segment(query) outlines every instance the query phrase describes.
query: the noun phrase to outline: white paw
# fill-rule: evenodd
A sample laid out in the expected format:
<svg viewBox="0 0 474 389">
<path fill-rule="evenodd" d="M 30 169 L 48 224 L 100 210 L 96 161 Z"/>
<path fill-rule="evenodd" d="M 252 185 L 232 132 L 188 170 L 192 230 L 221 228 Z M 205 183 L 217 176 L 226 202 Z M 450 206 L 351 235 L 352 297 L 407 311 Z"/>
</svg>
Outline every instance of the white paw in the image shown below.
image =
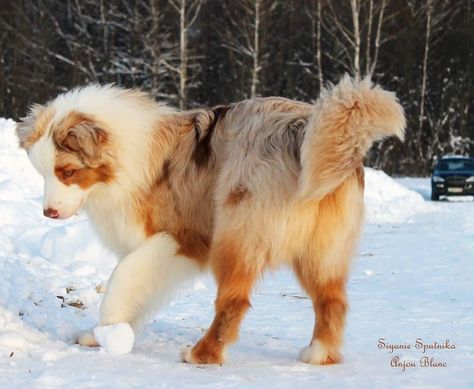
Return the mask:
<svg viewBox="0 0 474 389">
<path fill-rule="evenodd" d="M 300 361 L 306 363 L 319 365 L 337 363 L 341 361 L 341 356 L 338 351 L 330 350 L 318 341 L 314 341 L 311 345 L 306 347 L 301 350 L 298 359 Z"/>
<path fill-rule="evenodd" d="M 87 331 L 82 331 L 78 333 L 75 337 L 75 343 L 83 346 L 92 347 L 98 347 L 99 345 L 93 334 L 92 330 L 85 330 Z"/>
<path fill-rule="evenodd" d="M 182 362 L 189 363 L 195 363 L 192 357 L 192 351 L 193 347 L 188 345 L 185 348 L 181 350 L 180 355 L 180 359 Z"/>
<path fill-rule="evenodd" d="M 101 347 L 102 347 L 109 352 L 115 354 L 127 354 L 132 350 L 135 340 L 135 335 L 129 323 L 123 322 L 110 325 L 95 327 L 93 331 L 94 335 Z"/>
</svg>

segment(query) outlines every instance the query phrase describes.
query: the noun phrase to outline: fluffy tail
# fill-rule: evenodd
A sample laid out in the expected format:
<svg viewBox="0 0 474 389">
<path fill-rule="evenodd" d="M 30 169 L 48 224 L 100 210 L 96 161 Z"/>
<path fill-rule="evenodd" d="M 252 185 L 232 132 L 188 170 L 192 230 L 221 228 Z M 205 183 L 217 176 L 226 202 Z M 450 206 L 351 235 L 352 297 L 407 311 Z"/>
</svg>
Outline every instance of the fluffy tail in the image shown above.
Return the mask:
<svg viewBox="0 0 474 389">
<path fill-rule="evenodd" d="M 320 199 L 332 192 L 346 179 L 352 174 L 362 161 L 366 153 L 374 141 L 385 137 L 396 136 L 402 141 L 404 137 L 405 121 L 403 109 L 394 94 L 374 85 L 368 78 L 361 81 L 355 81 L 346 75 L 337 85 L 323 91 L 315 106 L 315 111 L 308 125 L 301 151 L 302 171 L 299 184 L 300 199 Z"/>
</svg>

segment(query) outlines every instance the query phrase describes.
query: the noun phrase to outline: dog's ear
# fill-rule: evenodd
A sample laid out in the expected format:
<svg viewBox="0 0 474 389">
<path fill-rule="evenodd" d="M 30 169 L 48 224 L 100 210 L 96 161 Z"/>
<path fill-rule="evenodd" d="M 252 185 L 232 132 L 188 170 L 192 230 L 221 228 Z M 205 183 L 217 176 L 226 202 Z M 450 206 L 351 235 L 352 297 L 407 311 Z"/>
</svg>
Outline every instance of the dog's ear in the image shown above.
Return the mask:
<svg viewBox="0 0 474 389">
<path fill-rule="evenodd" d="M 30 108 L 26 116 L 20 119 L 16 127 L 16 134 L 18 138 L 20 147 L 24 149 L 28 149 L 44 134 L 46 125 L 47 125 L 52 117 L 51 112 L 46 106 L 35 104 L 30 107 Z"/>
<path fill-rule="evenodd" d="M 207 137 L 213 132 L 215 127 L 218 120 L 224 116 L 230 107 L 221 105 L 208 109 L 201 109 L 197 111 L 194 117 L 194 122 L 197 142 Z"/>
<path fill-rule="evenodd" d="M 196 142 L 193 157 L 196 164 L 200 166 L 207 164 L 211 157 L 211 139 L 219 119 L 223 118 L 229 107 L 225 106 L 217 106 L 211 109 L 201 109 L 194 113 L 194 118 L 193 118 L 195 133 L 195 138 Z"/>
<path fill-rule="evenodd" d="M 53 137 L 55 142 L 60 149 L 77 154 L 84 164 L 90 167 L 95 167 L 99 166 L 101 158 L 101 151 L 103 146 L 107 141 L 107 133 L 95 122 L 91 119 L 79 114 L 73 114 L 62 121 L 56 130 Z"/>
</svg>

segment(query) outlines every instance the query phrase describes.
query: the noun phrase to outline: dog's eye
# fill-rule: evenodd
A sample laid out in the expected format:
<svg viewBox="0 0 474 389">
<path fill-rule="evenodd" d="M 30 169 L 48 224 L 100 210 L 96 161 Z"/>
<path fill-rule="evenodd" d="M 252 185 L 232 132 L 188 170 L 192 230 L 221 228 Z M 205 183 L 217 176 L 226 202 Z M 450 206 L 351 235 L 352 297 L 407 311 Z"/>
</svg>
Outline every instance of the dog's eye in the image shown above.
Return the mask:
<svg viewBox="0 0 474 389">
<path fill-rule="evenodd" d="M 75 170 L 71 169 L 67 169 L 69 170 L 64 170 L 63 173 L 64 176 L 67 177 L 71 177 L 75 172 Z"/>
</svg>

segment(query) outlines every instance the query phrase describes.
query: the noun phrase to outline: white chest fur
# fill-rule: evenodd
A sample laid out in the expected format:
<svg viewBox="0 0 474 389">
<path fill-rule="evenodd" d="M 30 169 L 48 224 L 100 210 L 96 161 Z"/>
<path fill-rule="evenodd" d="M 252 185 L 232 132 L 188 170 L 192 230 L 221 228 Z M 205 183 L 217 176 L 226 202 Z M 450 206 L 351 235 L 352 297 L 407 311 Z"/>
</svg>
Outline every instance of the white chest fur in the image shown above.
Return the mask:
<svg viewBox="0 0 474 389">
<path fill-rule="evenodd" d="M 121 258 L 138 248 L 146 239 L 143 226 L 139 224 L 134 216 L 133 207 L 132 203 L 94 200 L 96 201 L 88 201 L 86 205 L 86 210 L 92 224 L 98 233 L 103 243 Z"/>
</svg>

